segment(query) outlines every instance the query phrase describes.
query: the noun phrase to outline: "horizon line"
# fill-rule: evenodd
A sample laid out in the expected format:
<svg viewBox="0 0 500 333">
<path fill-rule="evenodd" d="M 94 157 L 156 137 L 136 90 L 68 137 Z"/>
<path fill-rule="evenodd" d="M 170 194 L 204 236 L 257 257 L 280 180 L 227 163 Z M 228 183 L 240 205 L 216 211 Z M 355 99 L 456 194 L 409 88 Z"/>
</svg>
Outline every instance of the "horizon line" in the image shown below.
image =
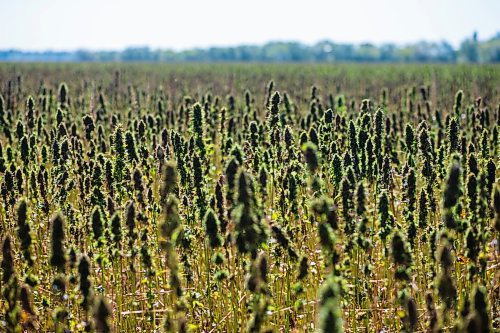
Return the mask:
<svg viewBox="0 0 500 333">
<path fill-rule="evenodd" d="M 63 53 L 86 52 L 121 52 L 132 49 L 148 49 L 154 51 L 169 51 L 177 53 L 194 50 L 202 50 L 247 47 L 261 47 L 272 44 L 297 44 L 306 47 L 312 47 L 322 43 L 327 43 L 337 45 L 351 45 L 357 47 L 368 45 L 379 47 L 389 45 L 401 48 L 412 46 L 423 43 L 436 44 L 447 44 L 457 51 L 461 43 L 472 38 L 470 35 L 463 38 L 459 45 L 454 45 L 446 39 L 435 40 L 421 39 L 414 41 L 410 41 L 401 43 L 388 41 L 384 42 L 377 42 L 365 41 L 359 42 L 337 41 L 330 39 L 321 39 L 311 43 L 290 39 L 274 39 L 260 43 L 243 43 L 234 44 L 203 46 L 195 46 L 184 48 L 176 48 L 174 47 L 134 44 L 120 48 L 109 49 L 103 48 L 80 47 L 68 49 L 59 48 L 32 49 L 28 49 L 16 47 L 0 47 L 0 52 L 16 51 L 26 53 Z M 498 38 L 500 34 L 500 30 L 487 38 L 478 38 L 477 42 L 486 42 Z"/>
</svg>

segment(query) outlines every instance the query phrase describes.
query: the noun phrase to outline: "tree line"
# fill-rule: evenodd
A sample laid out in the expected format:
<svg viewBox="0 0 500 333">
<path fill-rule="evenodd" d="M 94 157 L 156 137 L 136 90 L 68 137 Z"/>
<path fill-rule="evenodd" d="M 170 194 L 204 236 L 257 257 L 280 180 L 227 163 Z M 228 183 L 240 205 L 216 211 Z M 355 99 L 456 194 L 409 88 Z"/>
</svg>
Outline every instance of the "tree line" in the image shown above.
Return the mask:
<svg viewBox="0 0 500 333">
<path fill-rule="evenodd" d="M 452 45 L 446 41 L 438 42 L 428 42 L 424 41 L 403 46 L 390 43 L 378 45 L 368 43 L 360 44 L 337 43 L 330 41 L 322 41 L 310 46 L 296 42 L 271 42 L 260 46 L 250 45 L 243 45 L 231 47 L 220 47 L 198 48 L 179 51 L 160 49 L 152 49 L 148 47 L 132 47 L 119 51 L 90 51 L 86 50 L 68 51 L 44 51 L 40 52 L 13 50 L 0 50 L 0 61 L 46 61 L 57 62 L 61 61 L 72 62 L 319 62 L 323 63 L 334 62 L 379 62 L 412 63 L 495 63 L 500 62 L 500 32 L 488 40 L 479 41 L 476 33 L 462 42 L 458 49 L 454 49 Z"/>
</svg>

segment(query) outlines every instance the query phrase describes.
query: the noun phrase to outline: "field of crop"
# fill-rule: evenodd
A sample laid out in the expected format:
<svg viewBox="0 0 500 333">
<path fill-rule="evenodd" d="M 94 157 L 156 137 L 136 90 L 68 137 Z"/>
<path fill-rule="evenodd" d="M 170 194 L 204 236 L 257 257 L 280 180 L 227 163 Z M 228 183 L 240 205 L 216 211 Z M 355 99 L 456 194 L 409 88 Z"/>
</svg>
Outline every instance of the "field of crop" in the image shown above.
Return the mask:
<svg viewBox="0 0 500 333">
<path fill-rule="evenodd" d="M 494 332 L 500 330 L 500 188 L 499 180 L 500 66 L 346 65 L 296 65 L 0 64 L 0 210 L 1 272 L 0 332 Z"/>
</svg>

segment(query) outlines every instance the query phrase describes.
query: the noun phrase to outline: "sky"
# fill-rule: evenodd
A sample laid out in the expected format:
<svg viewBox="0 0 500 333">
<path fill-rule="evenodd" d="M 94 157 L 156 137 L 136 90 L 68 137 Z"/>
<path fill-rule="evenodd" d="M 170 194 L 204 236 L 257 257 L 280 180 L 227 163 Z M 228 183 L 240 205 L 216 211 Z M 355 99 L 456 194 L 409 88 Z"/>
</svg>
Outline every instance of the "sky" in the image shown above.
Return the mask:
<svg viewBox="0 0 500 333">
<path fill-rule="evenodd" d="M 234 0 L 156 0 L 0 0 L 0 49 L 40 50 L 119 50 L 129 47 L 143 46 L 177 50 L 199 47 L 247 45 L 259 45 L 271 41 L 295 41 L 310 44 L 327 39 L 336 42 L 358 43 L 369 42 L 376 44 L 387 42 L 406 44 L 423 40 L 432 41 L 448 40 L 455 48 L 476 30 L 480 39 L 488 39 L 500 31 L 500 0 L 342 0 L 306 0 L 250 0 L 246 1 Z"/>
</svg>

